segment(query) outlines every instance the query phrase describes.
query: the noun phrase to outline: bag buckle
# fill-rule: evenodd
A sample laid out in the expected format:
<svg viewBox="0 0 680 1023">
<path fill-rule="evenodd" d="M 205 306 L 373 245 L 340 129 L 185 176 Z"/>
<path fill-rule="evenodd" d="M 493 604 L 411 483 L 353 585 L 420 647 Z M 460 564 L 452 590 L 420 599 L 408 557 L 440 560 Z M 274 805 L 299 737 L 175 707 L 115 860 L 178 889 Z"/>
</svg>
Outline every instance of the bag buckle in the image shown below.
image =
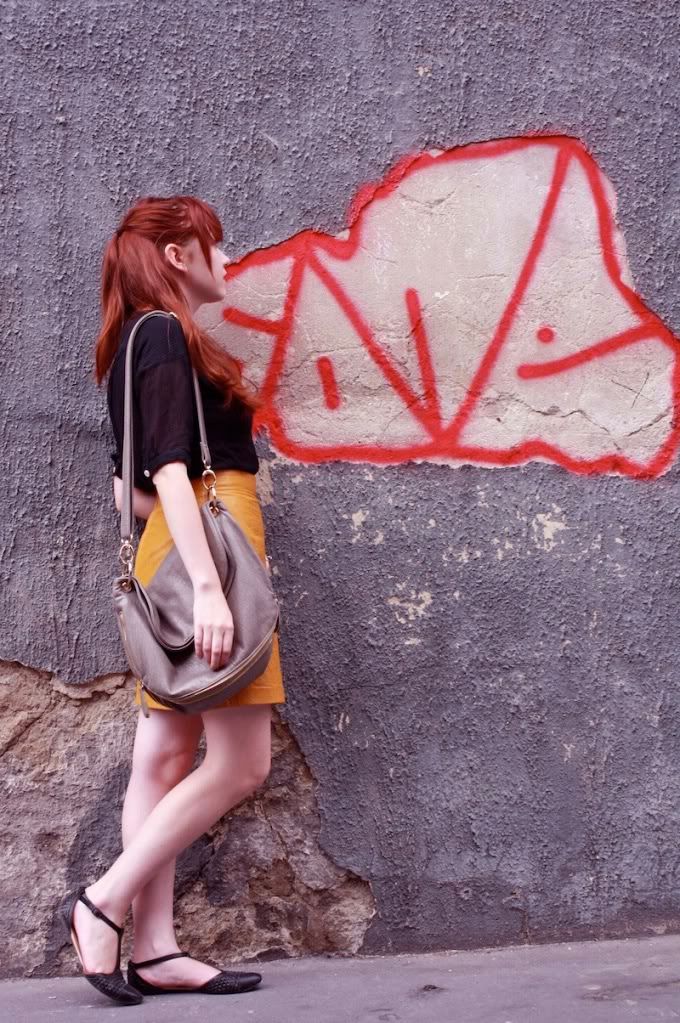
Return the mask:
<svg viewBox="0 0 680 1023">
<path fill-rule="evenodd" d="M 134 558 L 134 548 L 130 538 L 121 539 L 119 554 L 119 560 L 123 567 L 123 572 L 122 577 L 124 589 L 128 591 L 132 588 L 132 581 Z"/>
<path fill-rule="evenodd" d="M 216 473 L 210 468 L 205 468 L 202 473 L 202 481 L 205 489 L 208 493 L 208 501 L 212 514 L 218 514 L 218 510 L 215 503 L 218 499 L 216 488 Z"/>
</svg>

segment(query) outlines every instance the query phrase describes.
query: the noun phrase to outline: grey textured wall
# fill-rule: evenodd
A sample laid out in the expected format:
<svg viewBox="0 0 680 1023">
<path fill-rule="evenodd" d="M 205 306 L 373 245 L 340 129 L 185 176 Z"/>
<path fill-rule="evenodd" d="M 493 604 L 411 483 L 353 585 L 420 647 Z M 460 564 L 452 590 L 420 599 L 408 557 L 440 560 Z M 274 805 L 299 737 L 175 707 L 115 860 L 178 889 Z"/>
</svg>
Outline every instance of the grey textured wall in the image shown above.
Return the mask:
<svg viewBox="0 0 680 1023">
<path fill-rule="evenodd" d="M 107 596 L 115 563 L 116 524 L 109 489 L 105 398 L 89 379 L 97 313 L 98 263 L 104 241 L 125 207 L 139 194 L 191 191 L 215 203 L 223 218 L 234 257 L 312 226 L 332 233 L 344 227 L 346 205 L 358 185 L 379 176 L 404 152 L 527 133 L 561 132 L 582 138 L 616 188 L 633 277 L 646 302 L 680 334 L 680 139 L 677 11 L 669 3 L 524 3 L 298 2 L 78 3 L 6 3 L 3 8 L 3 224 L 2 553 L 2 656 L 74 685 L 125 669 Z M 677 540 L 678 470 L 648 484 L 610 477 L 586 479 L 538 463 L 510 470 L 414 465 L 380 468 L 338 463 L 302 468 L 274 455 L 263 436 L 257 443 L 271 475 L 274 499 L 264 509 L 285 615 L 282 650 L 289 701 L 283 713 L 316 780 L 323 847 L 332 861 L 369 882 L 378 906 L 362 950 L 413 950 L 679 927 L 680 810 Z M 427 615 L 412 611 L 421 645 L 403 646 L 404 627 L 389 596 L 431 593 Z M 549 542 L 530 523 L 558 506 L 568 527 Z M 448 548 L 480 552 L 467 562 L 444 559 Z M 357 543 L 352 513 L 369 511 Z M 499 560 L 495 550 L 509 538 L 513 555 Z M 383 530 L 385 543 L 371 545 L 368 530 Z"/>
</svg>

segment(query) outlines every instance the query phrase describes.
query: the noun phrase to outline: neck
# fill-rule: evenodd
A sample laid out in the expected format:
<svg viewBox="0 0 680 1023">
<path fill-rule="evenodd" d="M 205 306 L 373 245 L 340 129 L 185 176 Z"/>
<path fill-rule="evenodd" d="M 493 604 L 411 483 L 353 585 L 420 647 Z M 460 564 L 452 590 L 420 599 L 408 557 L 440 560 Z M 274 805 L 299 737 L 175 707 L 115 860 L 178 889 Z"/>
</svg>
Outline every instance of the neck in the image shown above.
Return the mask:
<svg viewBox="0 0 680 1023">
<path fill-rule="evenodd" d="M 182 286 L 182 291 L 187 305 L 192 316 L 193 317 L 204 302 L 197 299 L 197 297 L 190 290 Z"/>
</svg>

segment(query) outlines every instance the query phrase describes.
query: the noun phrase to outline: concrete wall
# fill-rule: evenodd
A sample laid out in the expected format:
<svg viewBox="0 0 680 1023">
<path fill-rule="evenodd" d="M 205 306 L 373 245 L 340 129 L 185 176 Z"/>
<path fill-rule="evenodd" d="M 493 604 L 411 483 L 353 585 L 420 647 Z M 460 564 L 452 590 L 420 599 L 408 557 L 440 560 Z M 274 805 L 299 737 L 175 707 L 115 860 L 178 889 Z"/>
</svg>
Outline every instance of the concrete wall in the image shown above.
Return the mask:
<svg viewBox="0 0 680 1023">
<path fill-rule="evenodd" d="M 180 870 L 178 918 L 192 948 L 234 958 L 322 951 L 400 951 L 678 929 L 679 814 L 677 620 L 676 340 L 680 331 L 678 33 L 672 5 L 660 3 L 395 3 L 7 4 L 3 9 L 4 180 L 2 457 L 3 765 L 3 930 L 9 937 L 5 974 L 72 968 L 50 913 L 63 885 L 91 876 L 114 856 L 134 718 L 125 666 L 107 596 L 115 568 L 116 524 L 109 488 L 105 398 L 90 382 L 101 246 L 124 208 L 139 194 L 191 191 L 213 202 L 225 221 L 227 249 L 238 264 L 227 308 L 204 312 L 218 336 L 246 357 L 268 390 L 259 484 L 283 614 L 281 643 L 288 698 L 277 726 L 274 773 L 262 793 L 187 853 Z M 473 151 L 460 147 L 528 136 L 557 136 L 552 143 Z"/>
</svg>

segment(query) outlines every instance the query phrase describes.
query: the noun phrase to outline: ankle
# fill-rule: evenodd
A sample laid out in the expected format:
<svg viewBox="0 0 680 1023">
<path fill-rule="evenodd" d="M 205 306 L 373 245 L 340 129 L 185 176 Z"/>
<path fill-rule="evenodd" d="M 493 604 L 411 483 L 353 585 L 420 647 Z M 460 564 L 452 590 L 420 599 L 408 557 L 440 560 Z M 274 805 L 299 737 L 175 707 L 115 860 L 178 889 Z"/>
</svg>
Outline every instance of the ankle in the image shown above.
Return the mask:
<svg viewBox="0 0 680 1023">
<path fill-rule="evenodd" d="M 85 893 L 92 903 L 110 918 L 114 922 L 121 926 L 123 925 L 129 906 L 120 900 L 115 898 L 107 891 L 105 886 L 99 881 L 89 886 L 85 889 Z"/>
<path fill-rule="evenodd" d="M 132 953 L 130 958 L 134 962 L 143 962 L 161 956 L 181 951 L 173 934 L 165 937 L 160 937 L 156 934 L 154 935 L 145 935 L 139 936 L 135 935 L 134 940 Z"/>
</svg>

